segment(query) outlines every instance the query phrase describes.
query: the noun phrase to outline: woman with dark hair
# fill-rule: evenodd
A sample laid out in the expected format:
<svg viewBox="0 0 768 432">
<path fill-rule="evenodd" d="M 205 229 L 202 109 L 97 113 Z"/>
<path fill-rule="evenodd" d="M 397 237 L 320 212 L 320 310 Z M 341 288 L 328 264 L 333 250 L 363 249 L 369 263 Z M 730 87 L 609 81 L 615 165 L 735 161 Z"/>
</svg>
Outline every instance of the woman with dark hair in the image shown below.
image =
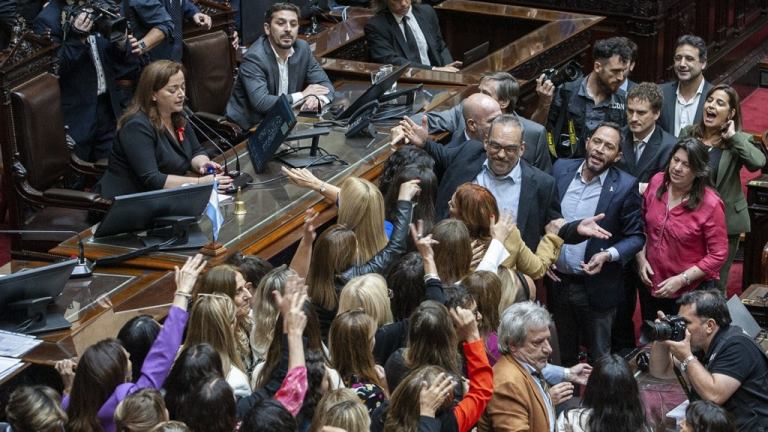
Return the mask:
<svg viewBox="0 0 768 432">
<path fill-rule="evenodd" d="M 750 232 L 750 219 L 741 183 L 741 168 L 745 167 L 750 171 L 757 171 L 765 165 L 765 156 L 751 141 L 751 135 L 742 131 L 742 118 L 738 93 L 734 88 L 726 84 L 719 84 L 711 88 L 706 94 L 703 109 L 703 115 L 699 124 L 690 126 L 681 130 L 680 139 L 691 136 L 704 145 L 709 154 L 710 179 L 723 202 L 728 236 L 728 256 L 720 271 L 720 277 L 717 284 L 721 291 L 725 293 L 730 268 L 736 253 L 741 233 Z"/>
<path fill-rule="evenodd" d="M 140 315 L 131 319 L 122 327 L 117 336 L 117 338 L 128 353 L 133 367 L 132 381 L 138 380 L 144 360 L 161 329 L 160 324 L 148 315 Z"/>
<path fill-rule="evenodd" d="M 431 167 L 423 165 L 417 165 L 411 164 L 403 166 L 396 175 L 388 192 L 384 195 L 385 215 L 385 220 L 389 223 L 389 233 L 397 215 L 397 208 L 398 192 L 400 185 L 405 182 L 417 179 L 419 182 L 420 192 L 415 198 L 413 214 L 413 220 L 423 220 L 425 232 L 430 232 L 435 221 L 436 215 L 436 202 L 438 181 Z"/>
<path fill-rule="evenodd" d="M 392 291 L 392 297 L 390 303 L 394 321 L 407 319 L 424 298 L 424 268 L 422 259 L 420 253 L 416 252 L 410 252 L 401 257 L 392 267 L 386 277 L 387 285 Z"/>
<path fill-rule="evenodd" d="M 400 187 L 398 203 L 398 213 L 392 235 L 384 248 L 377 252 L 368 262 L 362 262 L 358 239 L 355 231 L 342 224 L 331 226 L 319 236 L 314 246 L 306 283 L 310 286 L 309 297 L 318 314 L 320 321 L 320 328 L 324 338 L 327 338 L 327 334 L 338 307 L 339 294 L 344 285 L 352 278 L 369 273 L 384 274 L 398 257 L 405 252 L 406 242 L 413 206 L 411 201 L 420 189 L 416 180 L 403 183 Z"/>
<path fill-rule="evenodd" d="M 386 197 L 394 182 L 396 177 L 403 167 L 410 165 L 422 166 L 434 171 L 435 165 L 434 159 L 424 150 L 414 146 L 401 146 L 391 154 L 385 163 L 381 177 L 379 179 L 379 189 L 382 195 Z"/>
<path fill-rule="evenodd" d="M 206 382 L 214 378 L 224 378 L 221 359 L 217 351 L 210 345 L 206 343 L 201 343 L 185 347 L 179 355 L 165 382 L 165 395 L 164 399 L 169 413 L 169 417 L 173 419 L 178 418 L 179 412 L 182 408 L 188 406 L 187 399 L 200 382 Z"/>
<path fill-rule="evenodd" d="M 279 402 L 269 399 L 265 399 L 255 404 L 245 417 L 239 429 L 240 432 L 296 432 L 298 427 L 296 419 Z"/>
<path fill-rule="evenodd" d="M 598 359 L 588 379 L 582 402 L 583 407 L 562 412 L 558 418 L 556 427 L 558 432 L 575 432 L 598 431 L 625 432 L 650 432 L 651 430 L 645 419 L 645 415 L 638 388 L 637 383 L 627 363 L 621 356 L 614 354 L 607 354 Z"/>
<path fill-rule="evenodd" d="M 710 187 L 707 149 L 694 138 L 687 138 L 681 140 L 674 146 L 666 170 L 652 177 L 644 194 L 644 211 L 646 244 L 636 257 L 640 278 L 649 290 L 640 290 L 643 320 L 655 320 L 658 309 L 669 315 L 677 313 L 676 299 L 686 292 L 709 285 L 718 278 L 720 269 L 727 257 L 728 251 L 724 207 L 715 190 Z"/>
<path fill-rule="evenodd" d="M 175 420 L 182 421 L 191 429 L 196 432 L 232 432 L 236 425 L 236 400 L 231 386 L 221 377 L 212 377 L 207 380 L 197 384 L 194 389 L 185 400 L 186 404 L 180 407 Z"/>
<path fill-rule="evenodd" d="M 74 431 L 98 431 L 115 432 L 115 426 L 113 416 L 118 403 L 128 395 L 140 389 L 149 387 L 159 389 L 164 382 L 172 366 L 180 345 L 187 322 L 187 304 L 197 277 L 206 264 L 200 254 L 188 259 L 181 270 L 177 269 L 175 274 L 176 290 L 173 303 L 163 326 L 145 360 L 141 369 L 142 373 L 136 382 L 131 382 L 131 363 L 125 350 L 116 339 L 108 339 L 98 342 L 87 349 L 79 359 L 70 395 L 64 398 L 62 405 L 67 411 L 69 418 L 67 429 Z"/>
<path fill-rule="evenodd" d="M 470 273 L 473 256 L 473 252 L 470 235 L 468 229 L 462 221 L 455 219 L 445 219 L 436 224 L 432 231 L 432 237 L 435 241 L 434 250 L 434 258 L 437 269 L 437 274 L 444 285 L 449 285 L 458 282 L 465 276 Z"/>
<path fill-rule="evenodd" d="M 97 186 L 98 193 L 108 198 L 131 193 L 178 187 L 186 183 L 218 183 L 220 191 L 231 187 L 232 179 L 222 174 L 222 167 L 209 159 L 192 129 L 187 127 L 185 118 L 182 113 L 185 99 L 185 78 L 182 64 L 166 60 L 159 60 L 148 65 L 142 72 L 132 102 L 118 121 L 117 136 L 110 155 L 108 168 Z M 203 177 L 186 176 L 191 171 Z"/>
<path fill-rule="evenodd" d="M 736 428 L 728 412 L 721 406 L 706 400 L 698 400 L 689 404 L 686 410 L 686 414 L 681 431 L 684 432 L 735 432 Z"/>
<path fill-rule="evenodd" d="M 236 267 L 243 276 L 246 282 L 250 282 L 251 286 L 255 288 L 266 274 L 273 270 L 273 265 L 267 260 L 255 255 L 244 255 L 241 253 L 236 253 L 229 258 L 226 263 Z"/>
<path fill-rule="evenodd" d="M 493 372 L 485 354 L 484 344 L 479 334 L 475 317 L 471 311 L 461 308 L 451 309 L 451 315 L 458 333 L 463 341 L 463 350 L 469 382 L 469 390 L 458 403 L 453 404 L 454 388 L 458 382 L 454 373 L 434 364 L 423 365 L 407 375 L 396 388 L 388 404 L 383 405 L 373 413 L 371 427 L 371 432 L 382 432 L 451 431 L 468 432 L 480 418 L 493 394 Z"/>
<path fill-rule="evenodd" d="M 479 318 L 478 328 L 481 336 L 485 342 L 486 349 L 490 363 L 493 367 L 500 355 L 498 349 L 498 340 L 496 332 L 500 323 L 500 318 L 499 305 L 501 301 L 502 287 L 500 278 L 492 272 L 486 271 L 477 271 L 465 277 L 461 282 L 475 300 Z"/>
<path fill-rule="evenodd" d="M 381 404 L 388 396 L 387 386 L 383 368 L 375 363 L 372 351 L 376 325 L 371 317 L 361 310 L 351 310 L 338 315 L 334 320 L 330 328 L 329 347 L 331 364 L 337 371 L 347 387 L 354 389 L 367 408 L 370 413 Z M 362 342 L 368 341 L 367 345 Z"/>
</svg>

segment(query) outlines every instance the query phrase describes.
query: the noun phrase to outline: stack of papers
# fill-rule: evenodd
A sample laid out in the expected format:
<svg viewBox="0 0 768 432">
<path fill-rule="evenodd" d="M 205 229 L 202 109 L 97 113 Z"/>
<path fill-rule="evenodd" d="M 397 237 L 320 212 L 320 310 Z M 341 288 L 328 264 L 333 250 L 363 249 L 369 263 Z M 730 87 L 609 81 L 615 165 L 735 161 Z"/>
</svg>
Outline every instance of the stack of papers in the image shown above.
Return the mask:
<svg viewBox="0 0 768 432">
<path fill-rule="evenodd" d="M 19 358 L 43 341 L 33 336 L 24 334 L 0 330 L 0 356 L 5 357 Z"/>
<path fill-rule="evenodd" d="M 18 369 L 24 365 L 19 359 L 4 357 L 0 356 L 0 381 L 1 381 Z"/>
</svg>

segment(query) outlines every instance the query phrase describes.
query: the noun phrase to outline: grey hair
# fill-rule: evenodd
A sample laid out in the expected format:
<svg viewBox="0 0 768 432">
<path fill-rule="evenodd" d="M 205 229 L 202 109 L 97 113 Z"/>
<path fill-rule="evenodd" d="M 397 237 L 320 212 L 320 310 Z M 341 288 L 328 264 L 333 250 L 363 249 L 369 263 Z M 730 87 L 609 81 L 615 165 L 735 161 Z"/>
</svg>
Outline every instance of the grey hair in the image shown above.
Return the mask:
<svg viewBox="0 0 768 432">
<path fill-rule="evenodd" d="M 524 128 L 520 120 L 517 115 L 513 114 L 502 114 L 494 119 L 491 124 L 489 131 L 489 138 L 492 134 L 493 129 L 499 125 L 503 127 L 513 127 L 519 129 L 521 132 L 521 141 L 524 134 Z"/>
<path fill-rule="evenodd" d="M 532 301 L 526 301 L 524 302 L 516 303 L 507 308 L 502 314 L 499 327 L 497 332 L 498 338 L 498 349 L 501 354 L 510 354 L 509 345 L 517 347 L 521 346 L 525 340 L 528 332 L 532 329 L 539 329 L 548 328 L 552 323 L 552 318 L 548 311 L 542 306 Z"/>
</svg>

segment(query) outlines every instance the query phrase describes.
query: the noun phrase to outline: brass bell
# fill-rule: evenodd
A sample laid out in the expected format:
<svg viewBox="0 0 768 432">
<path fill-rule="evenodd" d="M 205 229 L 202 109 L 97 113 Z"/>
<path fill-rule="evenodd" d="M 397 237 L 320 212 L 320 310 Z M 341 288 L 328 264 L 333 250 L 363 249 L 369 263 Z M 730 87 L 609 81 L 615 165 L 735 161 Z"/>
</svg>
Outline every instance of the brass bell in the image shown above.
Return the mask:
<svg viewBox="0 0 768 432">
<path fill-rule="evenodd" d="M 245 215 L 247 212 L 246 205 L 244 201 L 242 199 L 241 193 L 241 189 L 239 186 L 238 188 L 235 202 L 234 203 L 235 207 L 234 212 L 235 215 Z"/>
</svg>

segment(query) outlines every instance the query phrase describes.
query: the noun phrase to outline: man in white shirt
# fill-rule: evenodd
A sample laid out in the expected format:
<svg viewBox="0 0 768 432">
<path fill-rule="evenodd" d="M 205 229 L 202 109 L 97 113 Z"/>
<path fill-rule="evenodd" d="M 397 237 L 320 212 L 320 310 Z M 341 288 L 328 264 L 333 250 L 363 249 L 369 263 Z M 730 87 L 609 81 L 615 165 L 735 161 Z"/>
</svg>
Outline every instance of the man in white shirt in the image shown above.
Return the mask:
<svg viewBox="0 0 768 432">
<path fill-rule="evenodd" d="M 661 115 L 658 121 L 660 127 L 678 137 L 682 128 L 699 122 L 702 116 L 704 100 L 703 96 L 712 85 L 704 79 L 703 72 L 707 63 L 707 49 L 705 41 L 700 37 L 692 35 L 684 35 L 679 38 L 676 45 L 674 60 L 674 69 L 678 82 L 669 82 L 662 85 L 662 90 L 664 101 Z"/>
<path fill-rule="evenodd" d="M 412 0 L 379 0 L 372 2 L 377 14 L 364 26 L 371 60 L 378 63 L 398 65 L 409 64 L 414 67 L 446 72 L 457 72 L 461 66 L 461 61 L 453 61 L 451 54 L 442 37 L 436 13 L 430 6 L 419 4 L 418 0 L 412 4 Z"/>
</svg>

